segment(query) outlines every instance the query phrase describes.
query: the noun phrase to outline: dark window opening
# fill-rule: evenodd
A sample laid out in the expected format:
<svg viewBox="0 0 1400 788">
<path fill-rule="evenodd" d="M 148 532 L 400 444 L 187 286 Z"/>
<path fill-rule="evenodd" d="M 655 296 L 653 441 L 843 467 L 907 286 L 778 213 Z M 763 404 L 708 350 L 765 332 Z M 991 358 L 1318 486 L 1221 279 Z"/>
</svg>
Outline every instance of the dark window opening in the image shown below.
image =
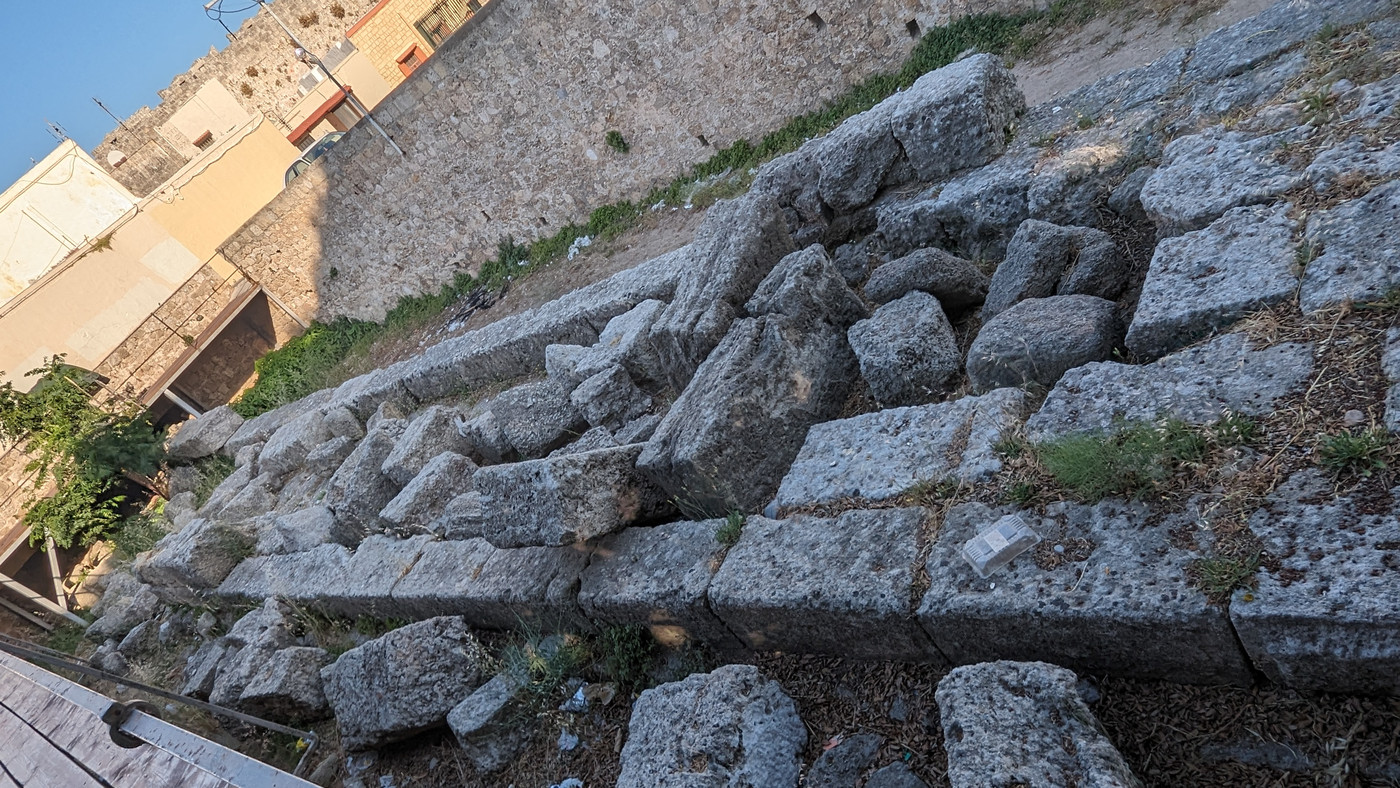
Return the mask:
<svg viewBox="0 0 1400 788">
<path fill-rule="evenodd" d="M 919 23 L 914 19 L 910 19 L 906 24 L 906 29 L 911 39 L 918 39 L 921 35 L 921 29 Z"/>
<path fill-rule="evenodd" d="M 707 139 L 704 135 L 696 135 L 697 139 L 703 147 L 709 147 L 710 144 Z"/>
<path fill-rule="evenodd" d="M 443 0 L 437 4 L 414 25 L 434 49 L 438 47 L 470 18 L 481 9 L 482 4 L 476 0 Z"/>
<path fill-rule="evenodd" d="M 427 58 L 427 54 L 419 47 L 415 45 L 404 54 L 398 58 L 397 62 L 402 73 L 407 76 L 413 73 Z"/>
<path fill-rule="evenodd" d="M 807 20 L 813 24 L 818 32 L 822 31 L 826 28 L 827 24 L 825 20 L 815 11 L 807 17 Z"/>
</svg>

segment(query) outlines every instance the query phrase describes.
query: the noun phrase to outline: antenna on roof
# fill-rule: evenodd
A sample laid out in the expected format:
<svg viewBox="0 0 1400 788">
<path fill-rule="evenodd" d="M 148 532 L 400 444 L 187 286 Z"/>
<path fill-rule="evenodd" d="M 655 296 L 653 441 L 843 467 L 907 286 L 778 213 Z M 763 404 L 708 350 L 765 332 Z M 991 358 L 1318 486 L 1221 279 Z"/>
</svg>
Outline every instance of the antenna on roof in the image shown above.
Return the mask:
<svg viewBox="0 0 1400 788">
<path fill-rule="evenodd" d="M 69 135 L 62 126 L 54 122 L 44 119 L 48 129 L 49 133 L 57 139 L 60 143 L 69 139 Z"/>
<path fill-rule="evenodd" d="M 107 114 L 115 120 L 122 129 L 127 130 L 127 128 L 122 120 L 109 109 L 106 106 L 101 100 L 96 97 L 92 97 L 92 99 L 96 104 L 100 108 Z"/>
</svg>

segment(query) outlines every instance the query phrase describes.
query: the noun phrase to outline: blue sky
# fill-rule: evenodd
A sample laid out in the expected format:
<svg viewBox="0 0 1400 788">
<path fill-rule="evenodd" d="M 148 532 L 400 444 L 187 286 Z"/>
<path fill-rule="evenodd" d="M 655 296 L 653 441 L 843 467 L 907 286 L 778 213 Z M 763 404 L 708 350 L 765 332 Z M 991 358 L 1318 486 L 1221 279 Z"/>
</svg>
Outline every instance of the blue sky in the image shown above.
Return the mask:
<svg viewBox="0 0 1400 788">
<path fill-rule="evenodd" d="M 79 145 L 90 150 L 117 124 L 94 104 L 91 97 L 98 97 L 120 118 L 144 106 L 159 103 L 157 92 L 214 46 L 222 50 L 228 42 L 223 28 L 204 14 L 203 0 L 18 0 L 4 3 L 0 18 L 0 85 L 0 192 L 10 185 L 58 143 L 45 126 L 45 119 L 60 124 Z M 234 31 L 254 10 L 225 14 L 225 21 Z M 224 0 L 222 7 L 231 10 L 255 7 L 254 0 Z"/>
</svg>

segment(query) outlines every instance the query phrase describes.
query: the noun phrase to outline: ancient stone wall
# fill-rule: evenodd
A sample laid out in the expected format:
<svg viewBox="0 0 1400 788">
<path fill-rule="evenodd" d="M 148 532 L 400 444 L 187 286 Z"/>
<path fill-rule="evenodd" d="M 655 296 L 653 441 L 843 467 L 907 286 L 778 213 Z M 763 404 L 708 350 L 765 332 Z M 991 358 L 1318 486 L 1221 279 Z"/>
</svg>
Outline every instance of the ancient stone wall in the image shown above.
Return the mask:
<svg viewBox="0 0 1400 788">
<path fill-rule="evenodd" d="M 432 290 L 493 254 L 500 238 L 531 239 L 586 217 L 591 208 L 620 199 L 638 197 L 740 138 L 757 139 L 793 116 L 819 107 L 865 76 L 897 67 L 914 44 L 914 34 L 949 19 L 946 0 L 882 0 L 878 2 L 765 0 L 751 4 L 634 0 L 605 4 L 566 0 L 497 0 L 472 19 L 422 67 L 380 104 L 376 115 L 407 154 L 395 156 L 363 122 L 319 165 L 266 207 L 227 242 L 224 254 L 304 317 L 381 317 L 401 296 Z M 632 148 L 625 156 L 603 144 L 608 130 L 619 130 Z"/>
<path fill-rule="evenodd" d="M 108 168 L 116 179 L 140 197 L 150 193 L 190 160 L 178 145 L 163 139 L 157 130 L 207 82 L 218 78 L 247 111 L 262 113 L 280 122 L 301 96 L 296 83 L 309 68 L 293 57 L 293 46 L 265 9 L 243 23 L 225 50 L 212 49 L 158 93 L 162 102 L 155 107 L 142 107 L 104 138 L 92 152 L 95 159 Z M 313 52 L 323 55 L 374 4 L 374 0 L 280 0 L 274 7 L 278 16 L 292 28 L 300 40 Z M 119 151 L 127 157 L 121 166 L 111 167 L 106 159 L 110 151 Z M 339 18 L 331 12 L 336 6 L 344 11 Z"/>
</svg>

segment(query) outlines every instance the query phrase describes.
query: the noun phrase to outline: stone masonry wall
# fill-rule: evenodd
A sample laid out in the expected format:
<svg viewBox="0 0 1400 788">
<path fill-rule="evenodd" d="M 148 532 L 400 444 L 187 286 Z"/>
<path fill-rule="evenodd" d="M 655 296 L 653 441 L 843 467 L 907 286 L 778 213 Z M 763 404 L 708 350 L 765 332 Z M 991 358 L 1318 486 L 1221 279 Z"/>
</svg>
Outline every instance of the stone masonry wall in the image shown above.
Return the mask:
<svg viewBox="0 0 1400 788">
<path fill-rule="evenodd" d="M 167 88 L 159 91 L 160 105 L 141 108 L 105 137 L 91 153 L 118 181 L 139 196 L 147 195 L 190 160 L 160 137 L 157 130 L 207 82 L 218 78 L 246 110 L 259 112 L 280 122 L 301 96 L 296 83 L 309 67 L 293 58 L 293 45 L 287 41 L 286 35 L 266 11 L 261 11 L 236 30 L 237 38 L 221 51 L 211 48 L 209 54 L 196 60 L 187 71 L 175 77 Z M 274 5 L 277 14 L 313 52 L 323 55 L 374 4 L 374 0 L 281 0 Z M 115 168 L 108 166 L 107 153 L 116 150 L 124 154 L 128 161 Z M 339 19 L 330 12 L 335 5 L 346 11 Z M 317 20 L 303 27 L 299 20 L 305 17 L 309 22 L 313 13 Z"/>
<path fill-rule="evenodd" d="M 497 0 L 472 19 L 419 70 L 380 104 L 375 114 L 407 154 L 396 156 L 362 123 L 322 161 L 227 240 L 224 254 L 305 318 L 345 315 L 377 319 L 403 295 L 431 291 L 491 255 L 502 236 L 531 239 L 583 218 L 596 206 L 644 194 L 739 138 L 757 139 L 792 116 L 812 110 L 870 74 L 896 68 L 912 47 L 911 19 L 923 30 L 948 20 L 950 8 L 944 0 L 764 0 L 751 4 L 634 0 L 605 4 L 569 0 Z M 619 130 L 632 146 L 628 155 L 614 154 L 603 142 L 607 130 Z M 1024 0 L 1001 7 L 1023 9 Z"/>
</svg>

